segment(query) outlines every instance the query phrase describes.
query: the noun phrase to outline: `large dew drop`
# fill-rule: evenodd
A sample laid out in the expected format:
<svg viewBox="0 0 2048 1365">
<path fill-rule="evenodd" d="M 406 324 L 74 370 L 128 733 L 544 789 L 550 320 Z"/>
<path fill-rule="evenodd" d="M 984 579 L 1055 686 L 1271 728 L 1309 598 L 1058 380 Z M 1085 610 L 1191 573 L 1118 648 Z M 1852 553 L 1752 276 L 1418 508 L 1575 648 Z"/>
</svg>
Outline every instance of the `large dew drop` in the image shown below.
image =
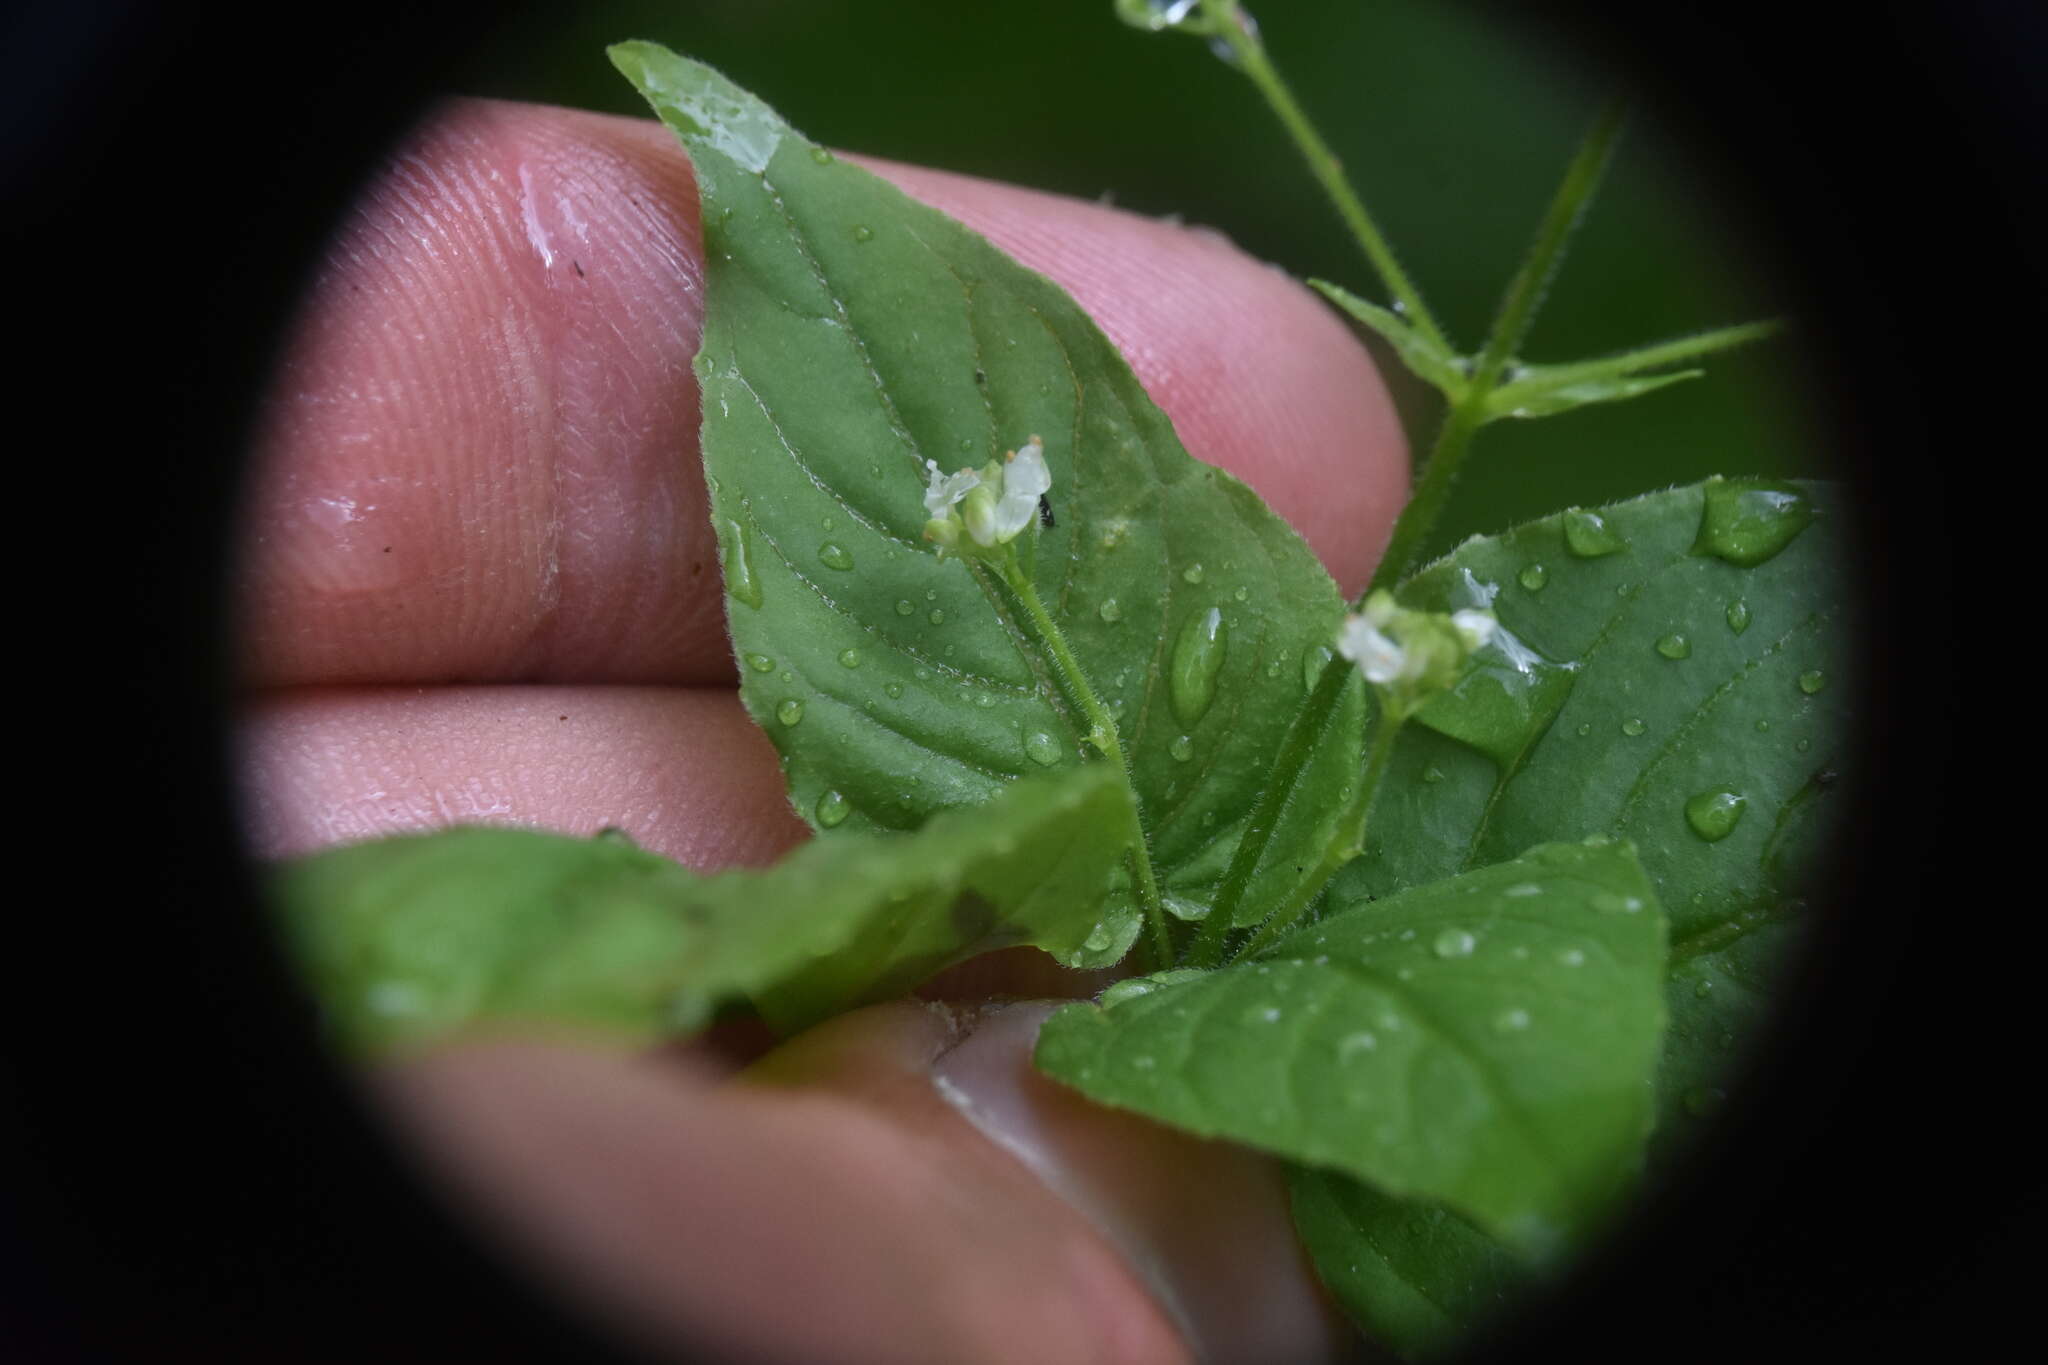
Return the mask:
<svg viewBox="0 0 2048 1365">
<path fill-rule="evenodd" d="M 854 560 L 850 552 L 835 542 L 825 542 L 818 548 L 818 557 L 827 567 L 840 571 L 850 571 L 854 566 Z"/>
<path fill-rule="evenodd" d="M 726 521 L 722 550 L 724 579 L 729 596 L 757 610 L 764 602 L 761 587 L 755 575 L 751 561 L 751 543 L 748 533 L 738 520 Z"/>
<path fill-rule="evenodd" d="M 1173 713 L 1183 726 L 1193 726 L 1208 710 L 1214 699 L 1217 679 L 1226 657 L 1228 632 L 1221 610 L 1211 607 L 1190 618 L 1181 631 L 1170 662 L 1169 689 Z"/>
<path fill-rule="evenodd" d="M 1698 837 L 1708 842 L 1717 842 L 1732 833 L 1744 814 L 1747 802 L 1744 797 L 1730 788 L 1717 788 L 1694 795 L 1685 803 L 1684 814 L 1688 825 Z"/>
<path fill-rule="evenodd" d="M 1791 484 L 1761 480 L 1730 480 L 1715 478 L 1705 483 L 1703 515 L 1694 553 L 1711 555 L 1738 566 L 1753 567 L 1776 556 L 1813 521 L 1814 513 L 1810 500 Z"/>
<path fill-rule="evenodd" d="M 795 698 L 784 699 L 777 707 L 776 714 L 778 719 L 783 725 L 792 727 L 800 723 L 803 717 L 805 708 L 803 701 Z"/>
<path fill-rule="evenodd" d="M 837 791 L 827 791 L 819 797 L 814 808 L 817 823 L 823 828 L 832 829 L 845 821 L 851 808 L 845 797 Z"/>
<path fill-rule="evenodd" d="M 1036 732 L 1026 738 L 1023 745 L 1025 754 L 1034 762 L 1044 766 L 1052 766 L 1058 763 L 1060 756 L 1060 746 L 1050 733 Z"/>
</svg>

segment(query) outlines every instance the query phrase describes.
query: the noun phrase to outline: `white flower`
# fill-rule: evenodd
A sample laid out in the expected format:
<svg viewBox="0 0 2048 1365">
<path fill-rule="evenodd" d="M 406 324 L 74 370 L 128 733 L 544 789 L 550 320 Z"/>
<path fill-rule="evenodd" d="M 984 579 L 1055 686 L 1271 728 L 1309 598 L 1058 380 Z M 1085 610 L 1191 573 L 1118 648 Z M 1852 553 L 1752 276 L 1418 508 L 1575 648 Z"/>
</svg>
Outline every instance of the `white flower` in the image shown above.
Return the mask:
<svg viewBox="0 0 2048 1365">
<path fill-rule="evenodd" d="M 1404 649 L 1372 623 L 1370 605 L 1367 615 L 1348 615 L 1338 635 L 1336 645 L 1339 654 L 1358 665 L 1368 682 L 1383 686 L 1400 678 L 1408 661 Z"/>
<path fill-rule="evenodd" d="M 1009 541 L 1026 528 L 1037 515 L 1039 500 L 1051 487 L 1050 472 L 1045 462 L 1042 441 L 1034 434 L 1020 450 L 1009 456 L 1003 469 L 1003 492 L 994 512 L 995 542 Z"/>
<path fill-rule="evenodd" d="M 951 475 L 942 474 L 936 461 L 927 459 L 926 464 L 929 475 L 929 485 L 923 499 L 929 515 L 934 518 L 943 518 L 949 515 L 952 508 L 963 500 L 969 492 L 981 483 L 981 476 L 973 469 L 963 469 Z"/>
<path fill-rule="evenodd" d="M 1482 647 L 1491 639 L 1498 627 L 1497 618 L 1489 611 L 1477 609 L 1463 609 L 1451 614 L 1451 623 L 1463 639 L 1469 650 L 1476 650 Z"/>
<path fill-rule="evenodd" d="M 941 474 L 935 461 L 926 460 L 929 482 L 923 499 L 931 519 L 925 527 L 926 538 L 938 543 L 942 557 L 947 550 L 961 550 L 963 529 L 972 545 L 988 551 L 1012 541 L 1036 520 L 1040 499 L 1052 486 L 1041 439 L 1033 434 L 1020 451 L 1007 452 L 1003 461 L 991 461 L 979 470 L 963 469 L 952 475 Z"/>
</svg>

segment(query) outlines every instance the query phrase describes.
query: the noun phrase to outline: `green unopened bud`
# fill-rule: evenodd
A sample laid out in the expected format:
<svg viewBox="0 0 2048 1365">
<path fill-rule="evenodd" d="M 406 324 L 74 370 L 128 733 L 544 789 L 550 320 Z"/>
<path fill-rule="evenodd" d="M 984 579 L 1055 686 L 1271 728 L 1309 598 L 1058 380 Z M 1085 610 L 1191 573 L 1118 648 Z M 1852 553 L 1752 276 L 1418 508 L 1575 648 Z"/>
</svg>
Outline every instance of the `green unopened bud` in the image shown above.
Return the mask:
<svg viewBox="0 0 2048 1365">
<path fill-rule="evenodd" d="M 986 548 L 997 544 L 997 496 L 988 483 L 984 482 L 969 491 L 960 505 L 961 518 L 976 544 Z"/>
</svg>

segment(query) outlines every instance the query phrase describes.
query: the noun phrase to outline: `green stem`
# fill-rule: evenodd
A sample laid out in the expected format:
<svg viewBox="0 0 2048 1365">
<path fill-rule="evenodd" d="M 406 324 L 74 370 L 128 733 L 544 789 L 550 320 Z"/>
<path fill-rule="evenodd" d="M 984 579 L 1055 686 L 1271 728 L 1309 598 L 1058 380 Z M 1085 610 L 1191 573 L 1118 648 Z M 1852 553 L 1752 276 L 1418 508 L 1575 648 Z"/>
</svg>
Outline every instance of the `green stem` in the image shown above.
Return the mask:
<svg viewBox="0 0 2048 1365">
<path fill-rule="evenodd" d="M 1113 716 L 1096 695 L 1083 670 L 1013 553 L 999 567 L 1003 579 L 1024 609 L 1054 665 L 1065 691 L 1091 727 L 1085 738 L 1122 772 L 1126 782 L 1135 793 L 1131 766 L 1121 746 L 1118 728 Z M 1153 963 L 1162 969 L 1173 961 L 1172 942 L 1166 921 L 1163 903 L 1139 811 L 1140 836 L 1130 851 L 1134 879 L 1148 929 Z"/>
<path fill-rule="evenodd" d="M 1344 174 L 1339 159 L 1328 147 L 1265 52 L 1262 42 L 1244 21 L 1243 13 L 1234 0 L 1204 0 L 1204 7 L 1214 27 L 1213 36 L 1226 44 L 1236 63 L 1260 92 L 1295 144 L 1410 325 L 1445 351 L 1454 349 Z"/>
<path fill-rule="evenodd" d="M 1506 397 L 1526 392 L 1534 394 L 1578 383 L 1622 376 L 1692 360 L 1770 337 L 1784 328 L 1780 320 L 1764 320 L 1702 332 L 1612 355 L 1578 362 L 1524 367 L 1513 382 L 1498 387 L 1495 396 Z"/>
<path fill-rule="evenodd" d="M 1622 109 L 1614 105 L 1604 112 L 1578 150 L 1546 212 L 1529 255 L 1506 290 L 1491 333 L 1465 392 L 1448 410 L 1409 503 L 1401 513 L 1372 579 L 1353 607 L 1379 588 L 1392 589 L 1415 567 L 1441 513 L 1478 429 L 1485 423 L 1487 399 L 1530 326 L 1575 225 L 1594 192 L 1620 130 Z M 1333 657 L 1289 729 L 1228 866 L 1211 911 L 1189 953 L 1189 966 L 1214 966 L 1219 960 L 1230 925 L 1275 829 L 1281 811 L 1333 715 L 1351 664 Z M 1233 23 L 1225 23 L 1220 34 L 1244 62 L 1247 72 L 1270 71 L 1256 41 Z M 1275 108 L 1298 138 L 1314 136 L 1274 74 Z M 1325 182 L 1342 210 L 1349 188 L 1342 193 Z M 1426 315 L 1417 310 L 1412 319 L 1420 329 Z M 1304 144 L 1304 153 L 1317 165 L 1316 155 Z M 1309 897 L 1321 888 L 1311 878 Z"/>
<path fill-rule="evenodd" d="M 1624 110 L 1617 102 L 1604 110 L 1578 149 L 1546 211 L 1526 259 L 1505 290 L 1492 327 L 1473 369 L 1469 386 L 1448 411 L 1436 441 L 1422 469 L 1414 495 L 1401 514 L 1367 591 L 1393 587 L 1418 565 L 1424 545 L 1440 517 L 1479 427 L 1487 421 L 1487 401 L 1528 331 L 1575 228 L 1598 185 L 1622 126 Z"/>
<path fill-rule="evenodd" d="M 1272 914 L 1232 960 L 1248 959 L 1270 946 L 1297 923 L 1332 877 L 1362 851 L 1367 824 L 1394 746 L 1406 718 L 1382 711 L 1365 768 L 1353 797 L 1338 821 L 1339 837 L 1328 845 L 1312 875 Z"/>
<path fill-rule="evenodd" d="M 1353 668 L 1347 659 L 1333 658 L 1325 668 L 1306 702 L 1290 724 L 1275 761 L 1273 775 L 1255 803 L 1210 910 L 1187 956 L 1187 966 L 1214 967 L 1221 962 L 1226 938 L 1259 863 L 1275 831 L 1286 797 L 1322 739 Z"/>
</svg>

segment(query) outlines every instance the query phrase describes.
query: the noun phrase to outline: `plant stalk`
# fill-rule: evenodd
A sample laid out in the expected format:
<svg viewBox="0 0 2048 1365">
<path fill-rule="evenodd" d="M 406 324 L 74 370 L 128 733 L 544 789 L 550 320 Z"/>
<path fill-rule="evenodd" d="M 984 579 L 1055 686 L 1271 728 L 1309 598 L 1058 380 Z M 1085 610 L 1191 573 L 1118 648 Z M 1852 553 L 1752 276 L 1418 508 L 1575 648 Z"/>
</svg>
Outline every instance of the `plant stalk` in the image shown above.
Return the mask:
<svg viewBox="0 0 2048 1365">
<path fill-rule="evenodd" d="M 1239 67 L 1260 92 L 1290 137 L 1408 322 L 1431 341 L 1446 351 L 1454 349 L 1362 202 L 1343 174 L 1341 162 L 1322 138 L 1265 52 L 1263 45 L 1234 0 L 1204 0 L 1217 40 L 1226 45 Z"/>
<path fill-rule="evenodd" d="M 1095 694 L 1083 670 L 1013 553 L 1000 566 L 1003 580 L 1025 610 L 1053 662 L 1063 687 L 1091 726 L 1086 739 L 1121 770 L 1127 784 L 1135 794 L 1131 766 L 1123 750 L 1115 718 Z M 1145 917 L 1153 963 L 1162 968 L 1173 962 L 1173 949 L 1160 890 L 1143 829 L 1143 807 L 1139 807 L 1139 838 L 1130 851 L 1134 882 Z"/>
</svg>

